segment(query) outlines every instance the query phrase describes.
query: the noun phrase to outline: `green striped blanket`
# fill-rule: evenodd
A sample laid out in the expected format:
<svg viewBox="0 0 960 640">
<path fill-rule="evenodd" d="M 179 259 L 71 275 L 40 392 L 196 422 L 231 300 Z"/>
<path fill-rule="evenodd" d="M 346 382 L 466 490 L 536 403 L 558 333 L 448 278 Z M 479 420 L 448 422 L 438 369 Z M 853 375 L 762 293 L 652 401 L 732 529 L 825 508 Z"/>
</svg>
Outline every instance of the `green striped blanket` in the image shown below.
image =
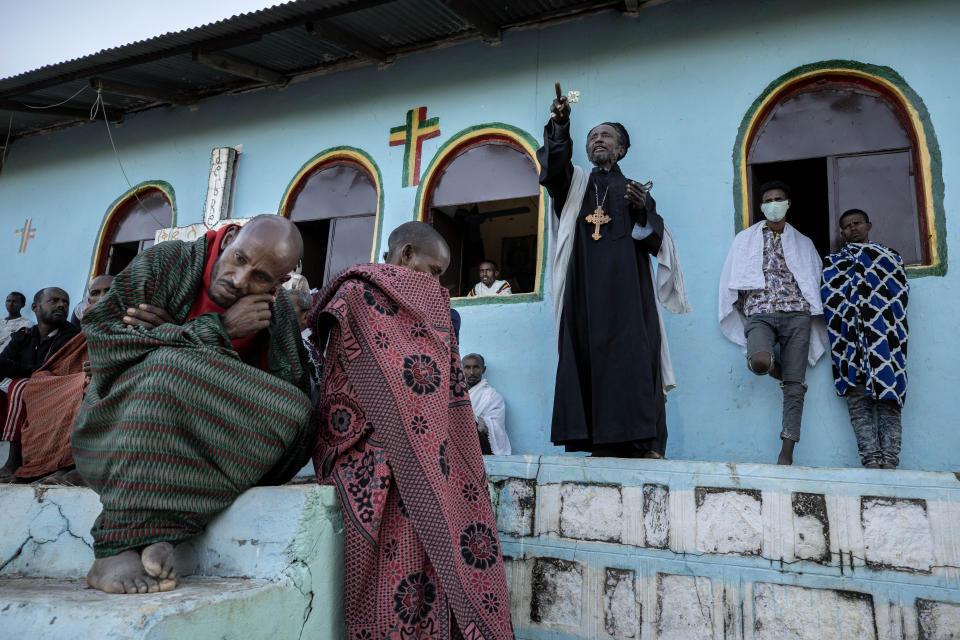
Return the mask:
<svg viewBox="0 0 960 640">
<path fill-rule="evenodd" d="M 240 361 L 217 314 L 209 313 L 185 320 L 196 297 L 200 293 L 207 254 L 207 237 L 191 243 L 176 241 L 163 242 L 142 253 L 114 281 L 108 295 L 85 313 L 84 324 L 93 375 L 73 432 L 72 443 L 77 468 L 88 484 L 100 494 L 103 510 L 92 530 L 96 557 L 105 557 L 160 541 L 178 542 L 199 534 L 204 525 L 246 489 L 257 484 L 276 484 L 288 480 L 308 460 L 315 438 L 309 420 L 311 404 L 302 390 L 306 368 L 294 309 L 284 289 L 278 292 L 265 344 L 268 351 L 267 372 Z M 149 329 L 123 325 L 124 310 L 145 302 L 166 309 L 176 322 Z"/>
</svg>

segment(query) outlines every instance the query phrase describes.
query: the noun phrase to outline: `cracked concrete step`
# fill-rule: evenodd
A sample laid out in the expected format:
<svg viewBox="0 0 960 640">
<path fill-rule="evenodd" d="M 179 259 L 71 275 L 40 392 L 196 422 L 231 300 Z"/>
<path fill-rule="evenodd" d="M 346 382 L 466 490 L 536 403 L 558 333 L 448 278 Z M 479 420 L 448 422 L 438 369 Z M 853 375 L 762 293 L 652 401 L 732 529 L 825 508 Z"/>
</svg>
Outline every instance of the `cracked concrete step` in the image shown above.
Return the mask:
<svg viewBox="0 0 960 640">
<path fill-rule="evenodd" d="M 303 607 L 292 607 L 291 597 L 300 593 L 281 582 L 235 578 L 196 577 L 187 579 L 175 590 L 167 593 L 140 595 L 110 595 L 88 588 L 84 581 L 35 578 L 2 577 L 0 581 L 0 629 L 5 637 L 31 638 L 52 637 L 96 638 L 105 640 L 171 638 L 273 638 L 298 637 L 303 624 Z"/>
<path fill-rule="evenodd" d="M 334 489 L 313 484 L 249 489 L 207 527 L 206 533 L 176 548 L 176 566 L 181 576 L 188 576 L 181 587 L 167 594 L 108 595 L 87 588 L 83 579 L 94 559 L 89 529 L 101 509 L 97 494 L 85 488 L 0 485 L 0 621 L 0 636 L 16 638 L 46 637 L 60 629 L 75 637 L 106 638 L 339 638 L 343 637 L 343 524 Z"/>
</svg>

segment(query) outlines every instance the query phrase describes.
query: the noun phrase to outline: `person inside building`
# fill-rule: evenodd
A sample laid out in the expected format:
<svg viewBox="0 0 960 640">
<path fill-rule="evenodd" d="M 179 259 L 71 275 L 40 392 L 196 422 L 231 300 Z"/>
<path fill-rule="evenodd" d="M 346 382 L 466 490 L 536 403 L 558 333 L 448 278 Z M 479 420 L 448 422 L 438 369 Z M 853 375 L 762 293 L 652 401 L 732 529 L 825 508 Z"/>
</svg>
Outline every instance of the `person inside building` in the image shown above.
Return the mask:
<svg viewBox="0 0 960 640">
<path fill-rule="evenodd" d="M 423 222 L 407 222 L 390 232 L 385 264 L 359 265 L 342 272 L 322 293 L 310 318 L 310 327 L 325 359 L 322 396 L 315 413 L 319 433 L 313 460 L 321 483 L 335 486 L 345 515 L 345 619 L 348 638 L 513 638 L 504 567 L 471 405 L 450 318 L 449 296 L 438 280 L 450 263 L 449 247 L 436 230 Z"/>
<path fill-rule="evenodd" d="M 48 287 L 38 291 L 34 298 L 31 308 L 37 319 L 37 325 L 18 330 L 0 354 L 0 404 L 2 408 L 0 415 L 5 418 L 2 440 L 10 443 L 7 461 L 0 471 L 0 482 L 10 482 L 22 462 L 21 433 L 25 417 L 23 402 L 23 391 L 31 375 L 78 333 L 78 329 L 68 322 L 69 296 L 64 290 L 56 287 Z"/>
<path fill-rule="evenodd" d="M 511 455 L 511 447 L 505 424 L 505 403 L 503 397 L 490 385 L 485 376 L 486 369 L 484 357 L 476 353 L 472 353 L 462 358 L 462 364 L 467 383 L 480 441 L 482 452 L 486 455 Z"/>
<path fill-rule="evenodd" d="M 2 351 L 10 340 L 13 333 L 21 329 L 30 327 L 34 324 L 30 319 L 21 315 L 21 311 L 26 303 L 26 298 L 23 293 L 15 291 L 9 294 L 6 299 L 6 304 L 7 316 L 0 320 L 0 351 Z"/>
<path fill-rule="evenodd" d="M 830 344 L 833 374 L 837 395 L 845 397 L 862 464 L 866 468 L 894 469 L 898 466 L 901 443 L 901 411 L 905 398 L 907 382 L 906 365 L 908 330 L 906 311 L 909 287 L 903 261 L 896 251 L 868 239 L 872 224 L 867 213 L 859 209 L 850 209 L 840 215 L 839 224 L 845 246 L 825 258 L 820 291 Z"/>
<path fill-rule="evenodd" d="M 782 409 L 781 447 L 777 464 L 792 465 L 795 446 L 799 439 L 806 386 L 804 382 L 807 365 L 813 366 L 822 354 L 826 340 L 819 289 L 821 274 L 821 261 L 812 241 L 800 233 L 785 220 L 791 203 L 789 186 L 779 181 L 771 181 L 760 186 L 762 220 L 737 234 L 728 253 L 721 276 L 719 288 L 719 324 L 725 336 L 743 348 L 749 370 L 759 376 L 769 376 L 779 381 L 783 396 Z M 774 350 L 779 345 L 779 358 Z"/>
<path fill-rule="evenodd" d="M 495 262 L 487 260 L 488 261 L 481 262 L 478 268 L 480 280 L 470 291 L 467 297 L 495 296 L 496 295 L 508 295 L 512 294 L 511 286 L 506 280 L 499 280 L 499 271 Z"/>
<path fill-rule="evenodd" d="M 629 133 L 619 123 L 603 123 L 588 131 L 586 153 L 594 168 L 589 172 L 573 165 L 569 102 L 559 94 L 551 106 L 551 118 L 544 130 L 544 144 L 536 153 L 541 166 L 540 183 L 547 188 L 554 206 L 556 241 L 549 244 L 555 252 L 551 282 L 559 355 L 556 377 L 551 440 L 569 451 L 590 451 L 594 456 L 663 458 L 667 441 L 665 394 L 675 383 L 659 304 L 675 314 L 690 310 L 672 236 L 646 186 L 625 178 L 619 166 L 630 145 Z M 657 257 L 658 266 L 655 278 L 649 256 Z"/>
<path fill-rule="evenodd" d="M 93 278 L 89 283 L 87 294 L 74 309 L 70 321 L 76 328 L 81 328 L 82 318 L 86 309 L 101 299 L 109 290 L 114 278 L 112 275 L 102 274 Z"/>
<path fill-rule="evenodd" d="M 173 544 L 197 536 L 208 522 L 251 485 L 285 483 L 306 463 L 314 442 L 305 355 L 294 309 L 283 283 L 302 255 L 302 239 L 294 224 L 282 216 L 262 214 L 241 228 L 231 224 L 191 242 L 164 241 L 139 254 L 116 279 L 108 294 L 86 312 L 83 324 L 93 374 L 72 434 L 72 453 L 83 480 L 99 493 L 103 509 L 91 531 L 96 559 L 86 578 L 91 587 L 112 593 L 140 593 L 172 590 L 178 582 L 173 563 Z"/>
</svg>

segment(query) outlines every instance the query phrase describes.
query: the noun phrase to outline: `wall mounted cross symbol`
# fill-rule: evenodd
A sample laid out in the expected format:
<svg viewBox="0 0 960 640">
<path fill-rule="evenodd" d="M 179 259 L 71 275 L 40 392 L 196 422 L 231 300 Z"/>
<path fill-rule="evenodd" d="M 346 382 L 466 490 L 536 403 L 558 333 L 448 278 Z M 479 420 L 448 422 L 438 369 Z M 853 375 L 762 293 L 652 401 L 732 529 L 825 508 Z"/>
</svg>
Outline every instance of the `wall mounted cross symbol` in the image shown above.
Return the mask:
<svg viewBox="0 0 960 640">
<path fill-rule="evenodd" d="M 32 217 L 25 220 L 24 228 L 15 230 L 15 237 L 22 237 L 20 242 L 19 253 L 25 253 L 27 246 L 29 240 L 35 237 L 37 229 L 31 228 L 32 222 Z"/>
<path fill-rule="evenodd" d="M 585 219 L 589 224 L 593 224 L 595 227 L 594 231 L 591 237 L 597 242 L 602 237 L 600 233 L 600 226 L 609 223 L 612 219 L 606 215 L 602 207 L 598 206 L 592 214 L 588 215 Z"/>
<path fill-rule="evenodd" d="M 422 141 L 440 136 L 439 121 L 438 117 L 426 119 L 427 107 L 423 106 L 418 108 L 409 110 L 406 115 L 406 124 L 390 128 L 389 146 L 405 145 L 402 175 L 402 187 L 417 186 L 420 180 Z"/>
</svg>

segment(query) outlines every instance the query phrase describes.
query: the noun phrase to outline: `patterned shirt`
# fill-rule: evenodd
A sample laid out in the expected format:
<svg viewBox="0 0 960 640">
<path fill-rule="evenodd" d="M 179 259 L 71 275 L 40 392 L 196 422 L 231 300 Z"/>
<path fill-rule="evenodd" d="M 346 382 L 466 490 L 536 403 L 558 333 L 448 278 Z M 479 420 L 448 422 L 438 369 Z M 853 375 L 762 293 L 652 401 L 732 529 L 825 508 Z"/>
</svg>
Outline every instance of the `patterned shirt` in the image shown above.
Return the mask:
<svg viewBox="0 0 960 640">
<path fill-rule="evenodd" d="M 747 317 L 761 313 L 810 311 L 809 303 L 805 299 L 794 276 L 789 270 L 784 256 L 781 235 L 772 231 L 765 223 L 762 228 L 764 243 L 762 268 L 765 282 L 765 288 L 739 292 L 743 314 Z"/>
</svg>

